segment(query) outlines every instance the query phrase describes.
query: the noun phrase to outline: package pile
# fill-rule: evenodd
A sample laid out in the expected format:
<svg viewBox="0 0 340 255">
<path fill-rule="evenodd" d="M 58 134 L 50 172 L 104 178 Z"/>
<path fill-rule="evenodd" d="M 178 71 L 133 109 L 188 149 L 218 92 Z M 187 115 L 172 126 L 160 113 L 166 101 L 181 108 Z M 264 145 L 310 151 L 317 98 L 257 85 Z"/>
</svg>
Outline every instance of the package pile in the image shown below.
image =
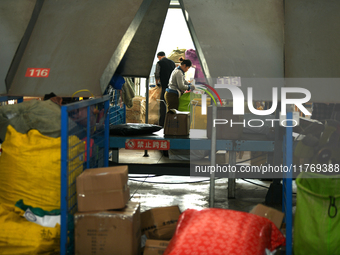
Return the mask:
<svg viewBox="0 0 340 255">
<path fill-rule="evenodd" d="M 104 168 L 88 169 L 77 177 L 77 189 L 78 211 L 75 215 L 75 254 L 105 254 L 140 255 L 143 248 L 143 255 L 170 254 L 222 254 L 265 254 L 266 250 L 272 252 L 279 247 L 285 245 L 285 238 L 279 229 L 284 216 L 282 212 L 259 204 L 249 213 L 231 210 L 214 208 L 199 210 L 188 209 L 181 214 L 179 206 L 157 207 L 140 213 L 140 204 L 129 201 L 130 194 L 128 183 L 128 166 L 117 166 Z"/>
<path fill-rule="evenodd" d="M 75 223 L 75 254 L 111 254 L 115 254 L 134 255 L 140 253 L 141 234 L 140 231 L 140 204 L 129 201 L 130 193 L 127 183 L 128 179 L 128 166 L 119 166 L 114 167 L 88 169 L 78 176 L 76 180 L 77 192 L 78 212 L 74 215 Z"/>
<path fill-rule="evenodd" d="M 176 229 L 177 222 L 180 215 L 180 211 L 178 206 L 174 206 L 155 208 L 146 211 L 140 214 L 140 207 L 139 203 L 129 201 L 130 195 L 128 183 L 128 166 L 122 166 L 88 169 L 78 176 L 76 180 L 77 192 L 78 212 L 74 214 L 75 224 L 75 254 L 96 254 L 139 255 L 142 247 L 141 235 L 143 235 L 143 243 L 144 255 L 162 254 L 165 250 Z"/>
</svg>

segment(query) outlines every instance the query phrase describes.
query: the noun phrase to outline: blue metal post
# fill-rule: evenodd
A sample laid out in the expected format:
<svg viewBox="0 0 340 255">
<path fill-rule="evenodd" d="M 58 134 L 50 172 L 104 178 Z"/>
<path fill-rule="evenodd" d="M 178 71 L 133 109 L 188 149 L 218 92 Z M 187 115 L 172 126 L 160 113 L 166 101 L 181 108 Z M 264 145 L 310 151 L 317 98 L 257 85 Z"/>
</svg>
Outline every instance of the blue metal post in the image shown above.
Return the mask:
<svg viewBox="0 0 340 255">
<path fill-rule="evenodd" d="M 123 108 L 123 120 L 122 124 L 126 123 L 126 106 L 124 103 Z"/>
<path fill-rule="evenodd" d="M 285 173 L 283 173 L 282 186 L 282 212 L 286 214 L 286 182 L 287 174 Z M 282 151 L 283 155 L 283 165 L 286 166 L 286 135 L 283 135 Z M 284 223 L 286 222 L 286 218 L 284 217 L 283 221 Z"/>
<path fill-rule="evenodd" d="M 17 99 L 17 103 L 22 103 L 23 101 L 23 97 L 21 97 Z"/>
<path fill-rule="evenodd" d="M 286 253 L 287 255 L 291 255 L 292 253 L 292 180 L 293 152 L 293 141 L 292 137 L 293 130 L 292 125 L 293 121 L 287 121 L 286 134 L 286 164 L 290 170 L 287 174 L 286 183 Z M 287 113 L 287 120 L 292 120 L 293 118 L 293 113 L 289 111 Z"/>
<path fill-rule="evenodd" d="M 90 167 L 90 151 L 91 147 L 90 138 L 91 125 L 90 120 L 90 113 L 91 115 L 90 107 L 92 106 L 87 106 L 87 147 L 86 145 L 87 155 L 86 159 L 87 161 L 87 169 L 91 168 Z"/>
<path fill-rule="evenodd" d="M 109 119 L 110 115 L 109 112 L 109 101 L 105 101 L 104 106 L 104 112 L 108 112 L 108 114 L 106 114 L 105 122 L 104 127 L 105 128 L 104 135 L 104 167 L 108 167 L 109 162 L 109 124 L 110 126 Z"/>
<path fill-rule="evenodd" d="M 113 124 L 119 124 L 117 123 L 118 119 L 118 113 L 119 111 L 116 106 L 118 106 L 118 93 L 115 93 L 114 104 L 114 113 L 113 120 Z"/>
<path fill-rule="evenodd" d="M 286 213 L 286 176 L 284 173 L 282 181 L 282 212 Z M 286 222 L 285 220 L 284 218 L 284 222 Z M 286 165 L 285 161 L 284 164 Z"/>
<path fill-rule="evenodd" d="M 67 248 L 67 229 L 68 215 L 67 217 L 68 211 L 68 154 L 68 112 L 66 106 L 62 106 L 61 109 L 61 215 L 60 250 L 60 254 L 65 255 Z"/>
</svg>

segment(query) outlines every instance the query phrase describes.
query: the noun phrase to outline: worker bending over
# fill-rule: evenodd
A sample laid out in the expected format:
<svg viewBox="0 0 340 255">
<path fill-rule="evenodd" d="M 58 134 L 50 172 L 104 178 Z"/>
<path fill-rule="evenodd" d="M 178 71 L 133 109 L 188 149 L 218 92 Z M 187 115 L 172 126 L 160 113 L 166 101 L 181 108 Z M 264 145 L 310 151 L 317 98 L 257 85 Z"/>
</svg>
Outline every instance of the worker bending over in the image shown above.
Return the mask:
<svg viewBox="0 0 340 255">
<path fill-rule="evenodd" d="M 179 98 L 183 92 L 187 90 L 191 91 L 195 90 L 195 86 L 189 82 L 185 80 L 185 72 L 187 72 L 192 65 L 191 61 L 190 60 L 181 58 L 181 65 L 174 69 L 171 74 L 169 81 L 168 87 L 166 90 L 165 95 L 164 95 L 167 106 L 167 109 L 168 113 L 171 109 L 175 109 L 178 110 L 179 104 Z"/>
</svg>

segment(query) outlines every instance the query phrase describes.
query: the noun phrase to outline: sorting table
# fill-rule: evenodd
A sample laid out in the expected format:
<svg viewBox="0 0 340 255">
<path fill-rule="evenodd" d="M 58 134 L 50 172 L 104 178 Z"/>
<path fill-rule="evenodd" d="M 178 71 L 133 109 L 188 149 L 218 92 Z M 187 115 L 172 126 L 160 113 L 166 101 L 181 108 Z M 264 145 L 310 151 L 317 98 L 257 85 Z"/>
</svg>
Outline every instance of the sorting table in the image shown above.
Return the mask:
<svg viewBox="0 0 340 255">
<path fill-rule="evenodd" d="M 112 152 L 112 164 L 119 164 L 119 148 L 128 148 L 127 142 L 132 141 L 143 141 L 152 143 L 154 141 L 162 142 L 163 141 L 167 141 L 168 147 L 170 149 L 187 150 L 211 150 L 211 139 L 208 139 L 206 130 L 200 129 L 191 129 L 189 136 L 164 136 L 163 129 L 150 135 L 122 136 L 114 136 L 110 135 L 109 147 Z M 236 166 L 236 152 L 241 151 L 250 151 L 273 152 L 275 147 L 275 142 L 272 140 L 267 140 L 265 136 L 260 134 L 243 134 L 240 140 L 216 140 L 216 150 L 224 150 L 229 151 L 229 165 Z M 152 165 L 148 164 L 129 164 L 129 173 L 150 174 L 188 175 L 190 175 L 190 163 L 170 164 L 169 163 Z M 235 178 L 228 178 L 228 198 L 235 198 Z M 158 148 L 149 148 L 153 150 Z M 141 147 L 141 149 L 145 149 L 145 147 Z"/>
</svg>

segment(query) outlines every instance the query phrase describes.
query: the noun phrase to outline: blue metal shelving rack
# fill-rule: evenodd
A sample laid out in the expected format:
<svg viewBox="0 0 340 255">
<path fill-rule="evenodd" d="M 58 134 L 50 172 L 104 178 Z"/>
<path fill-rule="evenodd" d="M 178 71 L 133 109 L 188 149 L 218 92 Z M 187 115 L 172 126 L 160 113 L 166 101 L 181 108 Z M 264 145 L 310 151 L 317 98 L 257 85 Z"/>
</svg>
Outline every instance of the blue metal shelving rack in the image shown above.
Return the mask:
<svg viewBox="0 0 340 255">
<path fill-rule="evenodd" d="M 111 104 L 109 112 L 109 119 L 110 125 L 115 125 L 122 124 L 126 123 L 126 106 L 123 102 L 121 106 L 119 103 L 120 98 L 119 94 L 119 90 L 114 90 L 115 92 L 113 96 L 111 98 Z"/>
<path fill-rule="evenodd" d="M 109 132 L 109 95 L 102 98 L 81 101 L 67 105 L 61 107 L 61 222 L 60 245 L 60 254 L 62 255 L 75 253 L 72 241 L 73 237 L 73 232 L 70 226 L 70 222 L 72 226 L 72 215 L 77 211 L 76 200 L 76 195 L 75 184 L 76 176 L 80 174 L 84 169 L 99 167 L 108 167 Z M 79 150 L 79 144 L 69 144 L 71 136 L 78 137 L 74 140 L 79 140 L 82 146 L 83 150 Z M 98 116 L 93 113 L 95 109 L 102 112 L 102 119 L 98 121 Z M 83 159 L 80 164 L 74 165 L 72 161 L 79 158 Z"/>
</svg>

